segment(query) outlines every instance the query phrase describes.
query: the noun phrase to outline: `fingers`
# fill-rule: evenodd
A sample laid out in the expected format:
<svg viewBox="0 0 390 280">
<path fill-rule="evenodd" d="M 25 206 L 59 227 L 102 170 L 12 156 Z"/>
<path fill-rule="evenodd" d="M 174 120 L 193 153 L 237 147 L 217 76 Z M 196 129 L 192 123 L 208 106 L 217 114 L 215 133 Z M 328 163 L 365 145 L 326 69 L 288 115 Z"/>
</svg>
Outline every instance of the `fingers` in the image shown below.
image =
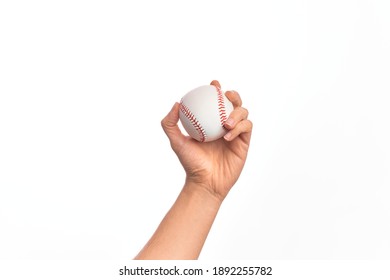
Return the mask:
<svg viewBox="0 0 390 280">
<path fill-rule="evenodd" d="M 242 120 L 247 119 L 249 113 L 248 110 L 242 107 L 238 107 L 233 110 L 233 111 L 229 116 L 229 117 L 225 123 L 224 126 L 228 129 L 233 129 L 237 123 L 241 121 Z"/>
<path fill-rule="evenodd" d="M 214 80 L 209 84 L 212 85 L 213 85 L 219 88 L 221 88 L 221 87 L 220 83 L 216 80 Z"/>
<path fill-rule="evenodd" d="M 237 136 L 241 135 L 245 141 L 245 142 L 249 143 L 251 133 L 253 125 L 251 121 L 247 119 L 249 114 L 248 110 L 242 107 L 238 107 L 234 109 L 234 110 L 229 116 L 228 120 L 226 121 L 224 126 L 230 131 L 224 136 L 225 140 L 230 141 L 234 140 Z"/>
<path fill-rule="evenodd" d="M 230 90 L 225 92 L 225 96 L 232 102 L 234 108 L 243 106 L 242 105 L 242 101 L 240 96 L 237 92 L 233 90 Z"/>
<path fill-rule="evenodd" d="M 249 143 L 253 126 L 252 122 L 247 119 L 249 114 L 248 110 L 242 107 L 242 101 L 239 93 L 233 90 L 225 91 L 225 96 L 232 102 L 234 109 L 232 113 L 230 114 L 228 119 L 225 123 L 224 127 L 230 131 L 224 136 L 225 140 L 230 141 L 234 140 L 237 136 L 242 136 L 245 142 Z M 217 80 L 213 80 L 210 84 L 221 88 L 220 84 Z"/>
<path fill-rule="evenodd" d="M 228 141 L 230 141 L 234 140 L 237 136 L 242 135 L 243 137 L 247 137 L 249 140 L 253 125 L 251 121 L 246 119 L 243 120 L 237 123 L 237 125 L 224 136 L 224 139 Z"/>
<path fill-rule="evenodd" d="M 179 145 L 180 145 L 185 138 L 185 137 L 181 132 L 178 126 L 179 116 L 179 112 L 180 104 L 176 102 L 173 106 L 171 110 L 161 122 L 162 127 L 169 139 L 172 147 L 174 149 Z"/>
<path fill-rule="evenodd" d="M 224 136 L 225 140 L 230 141 L 234 140 L 237 137 L 241 135 L 245 142 L 249 143 L 252 129 L 253 125 L 251 121 L 247 119 L 249 114 L 248 110 L 242 107 L 242 101 L 240 96 L 237 91 L 232 90 L 228 90 L 225 94 L 228 99 L 232 102 L 234 108 L 233 112 L 229 116 L 229 117 L 224 126 L 230 131 Z"/>
<path fill-rule="evenodd" d="M 230 90 L 225 92 L 226 97 L 231 101 L 234 107 L 234 108 L 242 106 L 242 101 L 240 96 L 237 91 L 232 90 Z M 215 80 L 214 80 L 209 84 L 212 85 L 213 85 L 219 88 L 221 88 L 219 81 Z"/>
</svg>

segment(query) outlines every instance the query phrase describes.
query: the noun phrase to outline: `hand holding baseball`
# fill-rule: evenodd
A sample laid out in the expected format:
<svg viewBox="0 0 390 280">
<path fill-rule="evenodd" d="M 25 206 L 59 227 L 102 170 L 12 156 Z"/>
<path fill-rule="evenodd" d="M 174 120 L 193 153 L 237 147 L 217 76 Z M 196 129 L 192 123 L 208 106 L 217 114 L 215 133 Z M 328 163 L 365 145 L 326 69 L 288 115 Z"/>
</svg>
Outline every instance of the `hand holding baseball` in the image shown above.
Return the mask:
<svg viewBox="0 0 390 280">
<path fill-rule="evenodd" d="M 252 122 L 247 119 L 248 115 L 247 109 L 241 107 L 242 103 L 240 96 L 236 91 L 227 91 L 226 96 L 232 103 L 234 108 L 225 123 L 225 127 L 228 131 L 224 137 L 214 141 L 201 143 L 188 136 L 183 135 L 178 126 L 179 116 L 179 103 L 176 103 L 168 114 L 161 122 L 162 126 L 170 141 L 172 148 L 177 155 L 186 172 L 186 185 L 198 188 L 203 188 L 222 201 L 226 196 L 231 188 L 237 180 L 242 170 L 245 163 L 250 142 L 252 127 Z M 211 85 L 221 88 L 219 81 L 212 81 Z"/>
</svg>

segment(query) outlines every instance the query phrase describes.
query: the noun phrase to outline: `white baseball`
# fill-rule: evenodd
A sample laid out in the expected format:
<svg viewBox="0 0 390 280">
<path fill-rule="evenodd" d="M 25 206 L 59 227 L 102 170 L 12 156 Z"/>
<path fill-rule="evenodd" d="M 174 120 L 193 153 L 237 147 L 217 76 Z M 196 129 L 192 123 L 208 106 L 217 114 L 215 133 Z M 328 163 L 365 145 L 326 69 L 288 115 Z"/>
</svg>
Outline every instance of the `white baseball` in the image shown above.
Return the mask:
<svg viewBox="0 0 390 280">
<path fill-rule="evenodd" d="M 227 132 L 224 125 L 231 112 L 233 111 L 233 105 L 227 98 L 223 92 L 218 87 L 211 85 L 205 85 L 194 89 L 189 92 L 181 99 L 180 106 L 180 120 L 184 128 L 191 137 L 201 142 L 207 142 L 216 140 L 224 136 Z"/>
</svg>

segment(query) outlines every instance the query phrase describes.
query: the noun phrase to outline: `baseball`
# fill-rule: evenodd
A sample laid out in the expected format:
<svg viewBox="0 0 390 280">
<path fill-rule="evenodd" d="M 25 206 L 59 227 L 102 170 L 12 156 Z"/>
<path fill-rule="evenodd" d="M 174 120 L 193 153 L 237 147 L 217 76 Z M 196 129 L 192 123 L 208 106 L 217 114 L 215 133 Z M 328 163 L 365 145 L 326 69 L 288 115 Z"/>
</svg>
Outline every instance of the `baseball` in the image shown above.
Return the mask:
<svg viewBox="0 0 390 280">
<path fill-rule="evenodd" d="M 181 100 L 179 117 L 182 124 L 187 133 L 193 138 L 200 142 L 208 142 L 216 140 L 224 136 L 227 132 L 224 125 L 231 112 L 233 111 L 233 105 L 227 98 L 220 88 L 213 85 L 205 85 L 196 88 L 187 93 Z"/>
</svg>

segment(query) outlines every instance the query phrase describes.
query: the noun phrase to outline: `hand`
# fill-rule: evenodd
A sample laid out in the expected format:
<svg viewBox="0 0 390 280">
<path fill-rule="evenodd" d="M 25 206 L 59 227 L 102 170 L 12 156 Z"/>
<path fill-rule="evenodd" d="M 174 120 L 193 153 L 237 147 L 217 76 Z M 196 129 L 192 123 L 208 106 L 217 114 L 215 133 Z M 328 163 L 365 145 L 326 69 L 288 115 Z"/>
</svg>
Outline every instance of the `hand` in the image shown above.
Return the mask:
<svg viewBox="0 0 390 280">
<path fill-rule="evenodd" d="M 227 91 L 226 96 L 233 104 L 234 110 L 230 115 L 224 126 L 228 131 L 224 138 L 221 138 L 215 141 L 201 143 L 188 136 L 183 135 L 178 127 L 179 113 L 179 103 L 176 103 L 168 114 L 161 122 L 163 128 L 170 141 L 172 148 L 177 155 L 186 173 L 186 186 L 190 186 L 194 188 L 203 188 L 221 201 L 225 198 L 229 191 L 237 180 L 242 170 L 245 163 L 250 142 L 252 127 L 252 122 L 247 119 L 248 115 L 248 110 L 242 107 L 242 102 L 239 94 L 235 91 Z M 210 84 L 220 88 L 219 82 L 214 80 Z"/>
</svg>

